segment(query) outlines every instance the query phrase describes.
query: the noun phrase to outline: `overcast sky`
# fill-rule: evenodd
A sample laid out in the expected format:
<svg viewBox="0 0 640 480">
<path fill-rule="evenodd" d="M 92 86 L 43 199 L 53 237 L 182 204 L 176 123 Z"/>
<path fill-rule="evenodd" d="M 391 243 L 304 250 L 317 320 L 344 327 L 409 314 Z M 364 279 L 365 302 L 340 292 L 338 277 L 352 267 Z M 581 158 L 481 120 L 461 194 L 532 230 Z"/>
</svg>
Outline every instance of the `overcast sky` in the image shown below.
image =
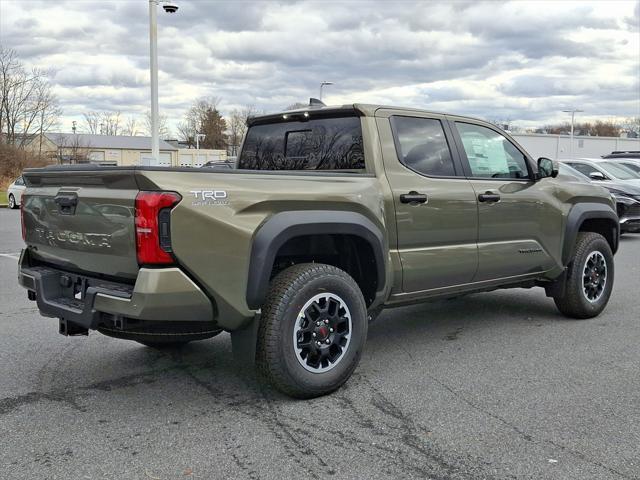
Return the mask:
<svg viewBox="0 0 640 480">
<path fill-rule="evenodd" d="M 220 96 L 222 112 L 248 104 L 267 111 L 279 110 L 292 103 L 317 95 L 321 80 L 336 82 L 325 90 L 325 102 L 335 104 L 359 102 L 410 106 L 495 119 L 508 119 L 521 126 L 535 126 L 567 118 L 559 111 L 574 106 L 585 110 L 584 119 L 640 116 L 640 3 L 636 1 L 606 1 L 462 2 L 356 1 L 297 2 L 176 0 L 181 9 L 172 15 L 159 11 L 160 110 L 175 124 L 195 97 Z M 120 110 L 124 116 L 144 113 L 149 107 L 148 0 L 62 1 L 0 0 L 0 44 L 15 49 L 26 64 L 54 70 L 52 81 L 64 111 L 63 131 L 86 110 Z"/>
</svg>

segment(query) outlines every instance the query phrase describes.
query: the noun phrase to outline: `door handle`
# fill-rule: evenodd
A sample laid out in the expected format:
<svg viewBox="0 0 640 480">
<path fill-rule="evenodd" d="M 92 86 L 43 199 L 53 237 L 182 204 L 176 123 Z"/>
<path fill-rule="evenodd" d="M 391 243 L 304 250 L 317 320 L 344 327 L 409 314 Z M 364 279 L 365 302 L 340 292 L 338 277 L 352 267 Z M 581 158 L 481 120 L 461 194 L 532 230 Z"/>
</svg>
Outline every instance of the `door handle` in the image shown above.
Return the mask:
<svg viewBox="0 0 640 480">
<path fill-rule="evenodd" d="M 488 191 L 486 192 L 478 195 L 478 200 L 481 202 L 499 202 L 501 198 L 500 194 L 495 193 L 495 192 Z"/>
<path fill-rule="evenodd" d="M 411 191 L 408 193 L 400 195 L 400 199 L 401 203 L 416 204 L 425 203 L 428 201 L 428 197 L 426 194 L 422 194 L 415 191 Z"/>
</svg>

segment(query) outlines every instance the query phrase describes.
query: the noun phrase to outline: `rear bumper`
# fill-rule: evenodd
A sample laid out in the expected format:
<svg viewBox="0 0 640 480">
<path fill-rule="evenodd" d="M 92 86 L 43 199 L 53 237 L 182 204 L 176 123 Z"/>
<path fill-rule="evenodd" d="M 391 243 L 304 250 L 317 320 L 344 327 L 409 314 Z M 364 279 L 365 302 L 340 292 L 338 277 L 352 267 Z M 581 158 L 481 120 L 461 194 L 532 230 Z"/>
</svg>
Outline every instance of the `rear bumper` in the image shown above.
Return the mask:
<svg viewBox="0 0 640 480">
<path fill-rule="evenodd" d="M 134 285 L 109 281 L 87 276 L 79 275 L 42 265 L 30 265 L 28 251 L 23 250 L 19 262 L 18 280 L 21 285 L 32 293 L 29 298 L 34 298 L 41 313 L 46 316 L 57 317 L 87 329 L 96 329 L 101 322 L 107 321 L 112 322 L 118 319 L 131 319 L 143 321 L 166 322 L 212 322 L 214 318 L 212 303 L 199 287 L 178 268 L 146 269 L 141 267 Z"/>
</svg>

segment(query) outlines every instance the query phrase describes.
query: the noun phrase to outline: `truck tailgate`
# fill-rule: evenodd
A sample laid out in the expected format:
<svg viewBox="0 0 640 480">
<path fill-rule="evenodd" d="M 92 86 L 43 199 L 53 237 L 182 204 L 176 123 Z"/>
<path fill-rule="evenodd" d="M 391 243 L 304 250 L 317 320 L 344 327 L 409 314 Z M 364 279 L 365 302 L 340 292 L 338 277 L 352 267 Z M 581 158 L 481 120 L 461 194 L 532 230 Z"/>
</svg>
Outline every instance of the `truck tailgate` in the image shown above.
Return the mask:
<svg viewBox="0 0 640 480">
<path fill-rule="evenodd" d="M 139 269 L 136 254 L 135 219 L 135 200 L 138 190 L 134 170 L 88 169 L 81 171 L 66 170 L 28 171 L 24 174 L 28 189 L 22 203 L 25 239 L 33 259 L 65 269 L 80 272 L 98 272 L 103 275 L 128 279 L 135 279 Z"/>
</svg>

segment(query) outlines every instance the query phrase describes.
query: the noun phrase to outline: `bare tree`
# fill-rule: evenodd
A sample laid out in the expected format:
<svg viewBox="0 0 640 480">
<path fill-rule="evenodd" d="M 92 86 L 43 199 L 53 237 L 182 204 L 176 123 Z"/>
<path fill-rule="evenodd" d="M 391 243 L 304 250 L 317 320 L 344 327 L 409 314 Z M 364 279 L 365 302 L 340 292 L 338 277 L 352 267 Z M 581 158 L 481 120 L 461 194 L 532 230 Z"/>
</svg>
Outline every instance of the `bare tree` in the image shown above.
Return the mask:
<svg viewBox="0 0 640 480">
<path fill-rule="evenodd" d="M 240 144 L 241 144 L 247 129 L 247 122 L 249 118 L 257 113 L 257 111 L 253 105 L 249 105 L 240 109 L 234 109 L 229 116 L 227 124 L 228 126 L 228 132 L 229 154 L 233 156 L 237 155 Z"/>
<path fill-rule="evenodd" d="M 620 124 L 610 120 L 605 121 L 597 120 L 595 123 L 588 122 L 576 123 L 574 126 L 575 135 L 599 136 L 618 137 L 622 129 Z M 557 125 L 546 125 L 539 129 L 542 132 L 552 134 L 568 134 L 571 130 L 571 125 L 567 122 Z"/>
<path fill-rule="evenodd" d="M 127 120 L 124 127 L 121 129 L 121 134 L 127 136 L 136 136 L 140 134 L 140 131 L 137 119 L 134 116 L 130 116 Z"/>
<path fill-rule="evenodd" d="M 22 64 L 14 51 L 0 46 L 0 130 L 6 143 L 22 147 L 30 140 L 30 133 L 43 133 L 55 124 L 60 113 L 57 98 L 52 92 L 49 80 L 49 72 L 35 68 L 29 71 Z"/>
<path fill-rule="evenodd" d="M 105 135 L 115 136 L 119 134 L 120 124 L 120 110 L 115 112 L 102 112 L 102 122 L 101 124 L 102 128 L 102 133 Z"/>
<path fill-rule="evenodd" d="M 628 134 L 630 133 L 636 137 L 640 136 L 640 117 L 629 117 L 620 122 L 620 126 L 621 130 L 622 130 Z"/>
<path fill-rule="evenodd" d="M 114 136 L 119 134 L 120 130 L 120 111 L 112 112 L 108 111 L 99 112 L 95 111 L 84 112 L 83 117 L 84 121 L 83 130 L 84 130 L 91 134 L 98 134 Z"/>
<path fill-rule="evenodd" d="M 88 162 L 89 158 L 89 144 L 82 141 L 78 135 L 68 136 L 62 136 L 62 135 L 56 138 L 56 142 L 58 146 L 58 152 L 57 159 L 60 164 L 67 162 L 71 164 L 84 163 Z"/>
<path fill-rule="evenodd" d="M 171 132 L 168 126 L 168 117 L 164 114 L 160 114 L 158 118 L 159 122 L 158 126 L 159 134 L 160 139 L 166 139 L 171 136 Z M 151 111 L 146 111 L 144 118 L 144 131 L 147 136 L 152 136 L 152 126 Z"/>
<path fill-rule="evenodd" d="M 84 124 L 82 128 L 88 133 L 93 134 L 100 134 L 99 128 L 100 124 L 100 113 L 95 111 L 84 112 L 83 116 Z"/>
<path fill-rule="evenodd" d="M 54 128 L 59 126 L 59 118 L 62 114 L 62 110 L 58 105 L 57 97 L 51 91 L 49 84 L 42 84 L 39 94 L 40 102 L 39 116 L 36 124 L 38 135 L 38 157 L 42 158 L 42 151 L 44 136 L 48 132 Z"/>
</svg>

